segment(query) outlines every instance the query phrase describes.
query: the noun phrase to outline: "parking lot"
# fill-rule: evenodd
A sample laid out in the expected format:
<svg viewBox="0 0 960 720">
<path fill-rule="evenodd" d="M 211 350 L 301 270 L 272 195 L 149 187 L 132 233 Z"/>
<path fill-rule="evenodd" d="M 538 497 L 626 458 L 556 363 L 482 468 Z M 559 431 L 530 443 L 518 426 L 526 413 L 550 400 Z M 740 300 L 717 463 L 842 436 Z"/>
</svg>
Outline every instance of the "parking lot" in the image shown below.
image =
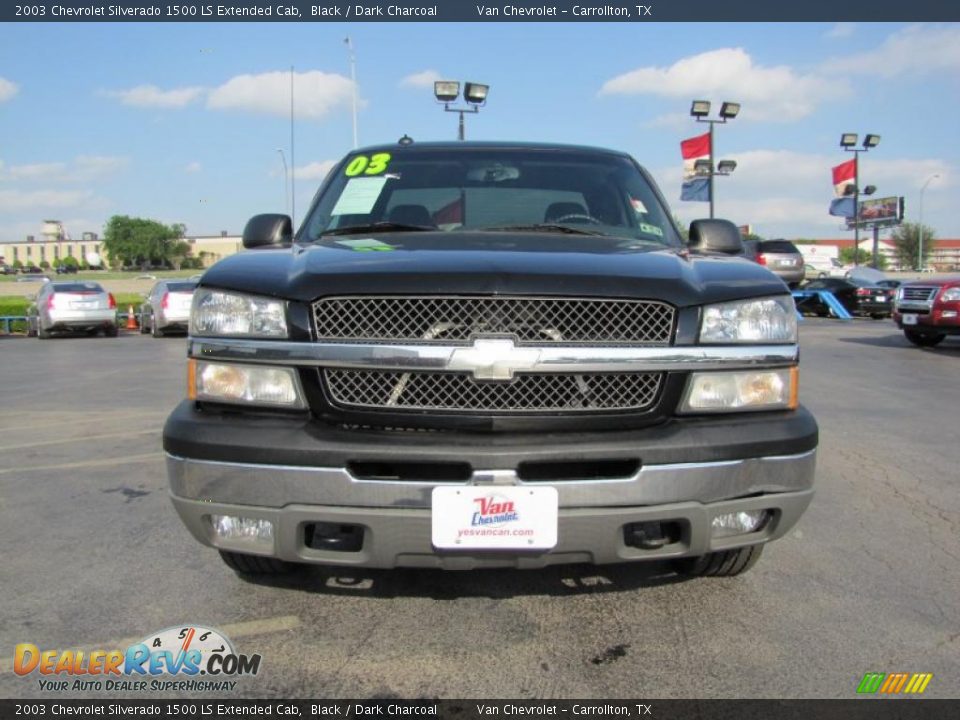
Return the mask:
<svg viewBox="0 0 960 720">
<path fill-rule="evenodd" d="M 239 682 L 235 695 L 249 697 L 824 697 L 852 698 L 864 672 L 933 672 L 926 697 L 960 697 L 960 512 L 957 380 L 960 340 L 950 338 L 934 351 L 910 346 L 890 321 L 807 319 L 801 325 L 801 400 L 816 414 L 821 430 L 816 498 L 794 531 L 768 548 L 757 567 L 740 578 L 680 581 L 663 566 L 565 567 L 532 572 L 490 571 L 457 574 L 427 571 L 337 573 L 313 568 L 291 584 L 242 581 L 188 535 L 168 502 L 160 433 L 165 418 L 184 393 L 185 339 L 122 334 L 119 338 L 0 339 L 0 549 L 0 697 L 44 697 L 35 680 L 12 673 L 12 647 L 26 641 L 43 648 L 113 648 L 169 626 L 193 623 L 224 629 L 241 652 L 263 655 L 261 674 Z"/>
</svg>

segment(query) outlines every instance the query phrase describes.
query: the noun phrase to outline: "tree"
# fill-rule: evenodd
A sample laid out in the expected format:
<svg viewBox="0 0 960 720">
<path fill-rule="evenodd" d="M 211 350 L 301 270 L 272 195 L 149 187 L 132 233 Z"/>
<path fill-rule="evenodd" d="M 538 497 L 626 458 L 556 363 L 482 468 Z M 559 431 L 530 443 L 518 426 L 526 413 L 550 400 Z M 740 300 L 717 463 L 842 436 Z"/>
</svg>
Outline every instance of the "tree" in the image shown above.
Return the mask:
<svg viewBox="0 0 960 720">
<path fill-rule="evenodd" d="M 189 256 L 191 248 L 188 242 L 181 240 L 177 240 L 171 244 L 170 250 L 169 259 L 175 270 L 180 270 L 185 259 Z"/>
<path fill-rule="evenodd" d="M 113 266 L 134 266 L 154 264 L 168 264 L 177 247 L 175 241 L 182 237 L 186 228 L 181 224 L 167 225 L 154 220 L 124 216 L 112 216 L 108 222 L 104 230 L 103 245 Z"/>
<path fill-rule="evenodd" d="M 920 223 L 904 223 L 895 229 L 891 236 L 899 266 L 903 269 L 918 269 L 926 267 L 935 237 L 935 231 L 931 227 L 924 225 L 922 234 L 923 238 L 923 255 L 922 260 L 918 257 L 920 238 Z"/>
<path fill-rule="evenodd" d="M 846 265 L 850 265 L 854 264 L 854 247 L 844 247 L 839 249 L 838 257 L 841 263 Z M 871 253 L 864 249 L 859 248 L 856 253 L 856 265 L 869 265 L 871 257 Z"/>
</svg>

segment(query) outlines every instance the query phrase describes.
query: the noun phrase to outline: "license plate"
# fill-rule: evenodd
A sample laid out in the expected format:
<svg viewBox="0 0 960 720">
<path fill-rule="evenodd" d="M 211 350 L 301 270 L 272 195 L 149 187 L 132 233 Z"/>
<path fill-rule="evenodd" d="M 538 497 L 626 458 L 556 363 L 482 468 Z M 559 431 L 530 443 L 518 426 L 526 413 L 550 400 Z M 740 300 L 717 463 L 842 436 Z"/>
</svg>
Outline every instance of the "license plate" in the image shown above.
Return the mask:
<svg viewBox="0 0 960 720">
<path fill-rule="evenodd" d="M 887 301 L 887 297 L 885 296 L 876 296 L 875 299 L 876 302 L 885 302 Z"/>
<path fill-rule="evenodd" d="M 778 262 L 779 266 L 784 267 L 791 267 L 795 265 L 794 261 L 790 260 L 779 260 Z"/>
<path fill-rule="evenodd" d="M 436 548 L 454 550 L 543 550 L 555 547 L 557 542 L 558 492 L 552 487 L 486 486 L 436 487 L 432 493 L 432 542 Z"/>
<path fill-rule="evenodd" d="M 918 316 L 914 314 L 906 314 L 902 315 L 902 325 L 916 325 L 918 320 Z"/>
<path fill-rule="evenodd" d="M 83 309 L 95 307 L 97 303 L 96 301 L 74 301 L 70 304 L 72 309 Z"/>
</svg>

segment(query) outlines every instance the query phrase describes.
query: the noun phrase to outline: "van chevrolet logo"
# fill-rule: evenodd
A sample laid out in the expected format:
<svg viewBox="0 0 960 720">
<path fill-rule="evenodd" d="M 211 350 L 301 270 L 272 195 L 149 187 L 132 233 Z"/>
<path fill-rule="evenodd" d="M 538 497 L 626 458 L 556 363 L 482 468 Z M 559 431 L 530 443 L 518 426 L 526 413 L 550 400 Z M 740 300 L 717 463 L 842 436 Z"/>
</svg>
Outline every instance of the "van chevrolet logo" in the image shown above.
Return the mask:
<svg viewBox="0 0 960 720">
<path fill-rule="evenodd" d="M 535 348 L 518 348 L 511 339 L 476 339 L 471 347 L 457 348 L 451 353 L 446 366 L 448 370 L 471 372 L 475 380 L 511 380 L 516 372 L 534 370 L 540 358 L 540 350 Z"/>
</svg>

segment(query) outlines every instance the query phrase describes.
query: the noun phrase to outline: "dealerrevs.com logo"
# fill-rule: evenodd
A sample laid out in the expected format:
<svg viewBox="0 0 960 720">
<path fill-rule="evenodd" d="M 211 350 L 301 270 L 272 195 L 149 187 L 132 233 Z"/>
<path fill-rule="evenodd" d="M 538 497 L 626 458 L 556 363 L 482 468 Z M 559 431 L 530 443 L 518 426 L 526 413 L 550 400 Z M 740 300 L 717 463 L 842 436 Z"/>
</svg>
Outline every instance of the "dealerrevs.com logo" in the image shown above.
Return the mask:
<svg viewBox="0 0 960 720">
<path fill-rule="evenodd" d="M 21 677 L 36 677 L 42 691 L 109 691 L 113 692 L 178 691 L 233 691 L 237 684 L 235 677 L 258 674 L 262 656 L 238 654 L 229 639 L 217 630 L 200 626 L 169 627 L 125 648 L 84 650 L 41 650 L 35 643 L 16 644 L 14 656 L 14 672 Z"/>
</svg>

